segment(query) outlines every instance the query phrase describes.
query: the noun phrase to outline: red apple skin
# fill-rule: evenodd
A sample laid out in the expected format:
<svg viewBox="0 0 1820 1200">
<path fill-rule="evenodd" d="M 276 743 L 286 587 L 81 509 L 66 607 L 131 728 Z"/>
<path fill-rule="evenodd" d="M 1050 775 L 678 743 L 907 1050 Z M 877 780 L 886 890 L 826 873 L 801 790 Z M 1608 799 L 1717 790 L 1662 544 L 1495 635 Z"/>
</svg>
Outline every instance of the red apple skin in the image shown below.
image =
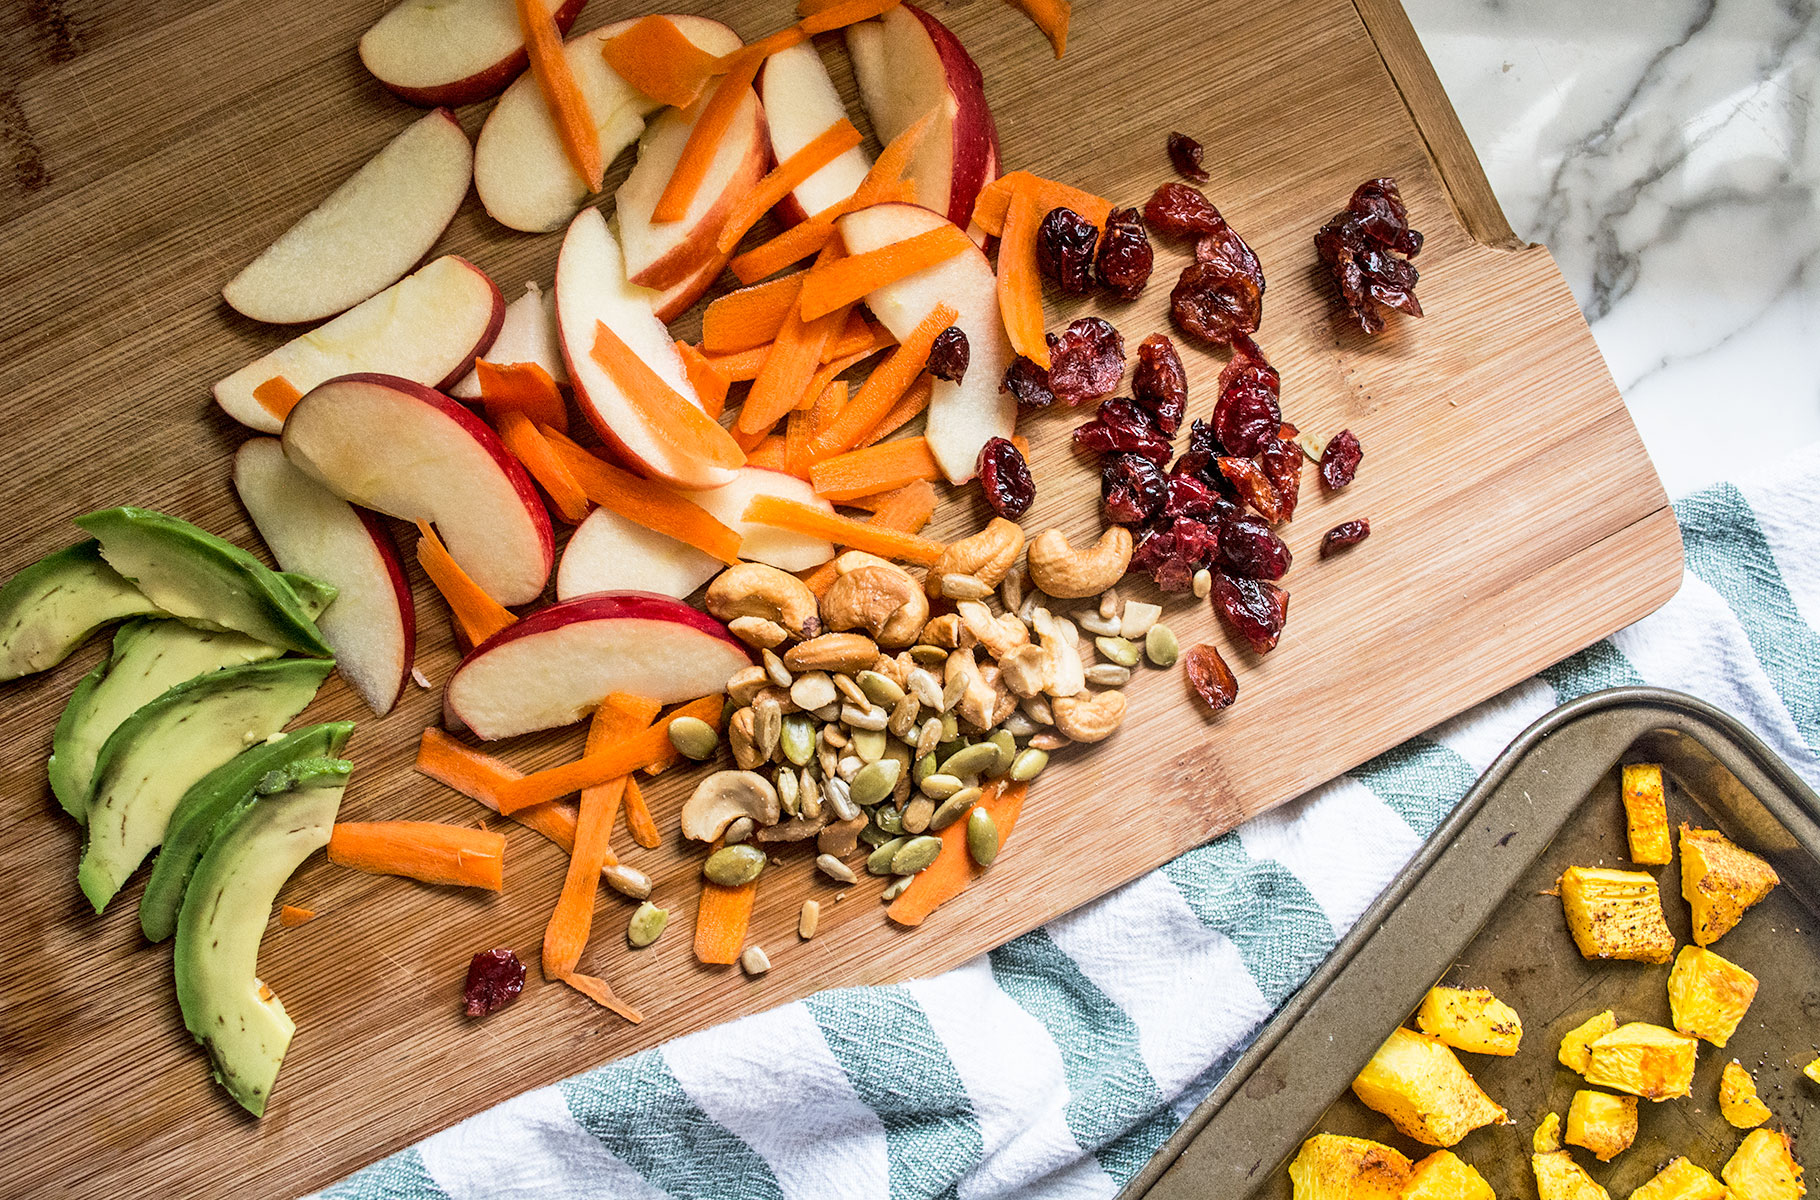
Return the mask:
<svg viewBox="0 0 1820 1200">
<path fill-rule="evenodd" d="M 921 21 L 943 62 L 948 87 L 958 103 L 952 142 L 953 163 L 947 217 L 963 230 L 969 222 L 978 193 L 989 179 L 989 165 L 996 161 L 997 136 L 995 123 L 985 99 L 982 71 L 957 37 L 940 20 L 914 4 L 906 3 L 902 6 Z"/>
<path fill-rule="evenodd" d="M 409 684 L 414 665 L 416 626 L 414 599 L 396 540 L 380 515 L 357 505 L 350 505 L 371 539 L 386 568 L 400 614 L 403 639 L 403 659 L 398 695 Z"/>
<path fill-rule="evenodd" d="M 427 108 L 442 106 L 454 107 L 481 101 L 497 95 L 528 67 L 528 56 L 522 45 L 518 50 L 483 70 L 462 79 L 432 87 L 416 88 L 394 85 L 374 76 L 386 89 L 406 103 Z M 566 35 L 586 5 L 587 0 L 565 0 L 553 15 L 561 37 Z"/>
<path fill-rule="evenodd" d="M 631 283 L 664 292 L 688 281 L 709 262 L 719 256 L 716 241 L 726 219 L 765 174 L 771 163 L 769 135 L 762 103 L 757 105 L 757 119 L 753 138 L 744 157 L 720 196 L 682 241 L 644 269 L 629 278 Z M 660 319 L 668 321 L 660 312 Z"/>
<path fill-rule="evenodd" d="M 717 253 L 689 276 L 664 290 L 654 304 L 654 312 L 658 319 L 667 325 L 675 320 L 695 304 L 713 285 L 730 260 L 730 255 Z"/>
<path fill-rule="evenodd" d="M 491 314 L 483 334 L 467 357 L 453 370 L 435 385 L 435 392 L 439 395 L 445 389 L 451 387 L 470 372 L 476 359 L 489 347 L 497 336 L 504 319 L 506 303 L 499 288 L 489 275 L 469 260 L 459 255 L 449 255 L 487 282 L 492 295 L 492 305 Z M 396 378 L 382 375 L 378 378 Z"/>
</svg>

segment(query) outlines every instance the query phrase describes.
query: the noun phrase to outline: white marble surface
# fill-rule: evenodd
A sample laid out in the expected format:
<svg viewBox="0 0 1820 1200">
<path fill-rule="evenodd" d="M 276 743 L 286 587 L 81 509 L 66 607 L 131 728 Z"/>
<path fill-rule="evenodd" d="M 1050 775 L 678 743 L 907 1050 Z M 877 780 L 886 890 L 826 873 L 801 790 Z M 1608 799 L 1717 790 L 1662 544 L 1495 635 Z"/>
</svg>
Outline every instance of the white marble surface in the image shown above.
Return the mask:
<svg viewBox="0 0 1820 1200">
<path fill-rule="evenodd" d="M 1517 234 L 1549 245 L 1573 289 L 1672 496 L 1731 477 L 1820 439 L 1820 7 L 1816 0 L 1618 0 L 1405 0 L 1405 5 Z"/>
</svg>

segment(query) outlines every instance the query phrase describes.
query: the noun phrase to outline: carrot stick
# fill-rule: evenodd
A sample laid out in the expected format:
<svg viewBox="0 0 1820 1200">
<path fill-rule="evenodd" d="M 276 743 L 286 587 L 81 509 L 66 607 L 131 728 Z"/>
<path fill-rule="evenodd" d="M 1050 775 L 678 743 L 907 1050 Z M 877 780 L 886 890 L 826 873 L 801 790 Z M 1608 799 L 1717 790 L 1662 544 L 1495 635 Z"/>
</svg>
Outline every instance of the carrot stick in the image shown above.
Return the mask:
<svg viewBox="0 0 1820 1200">
<path fill-rule="evenodd" d="M 785 426 L 785 454 L 786 472 L 801 479 L 808 480 L 810 463 L 808 456 L 809 446 L 813 436 L 812 413 L 798 409 L 787 415 Z"/>
<path fill-rule="evenodd" d="M 731 469 L 744 465 L 744 454 L 720 425 L 666 383 L 604 323 L 597 320 L 591 357 L 606 372 L 645 424 L 658 438 L 681 455 L 719 467 Z"/>
<path fill-rule="evenodd" d="M 1102 229 L 1113 205 L 1103 198 L 1073 187 L 1019 169 L 986 184 L 976 199 L 972 220 L 991 236 L 1000 236 L 1013 193 L 1019 190 L 1029 190 L 1036 203 L 1039 219 L 1056 207 L 1067 207 Z"/>
<path fill-rule="evenodd" d="M 898 6 L 901 0 L 838 0 L 803 18 L 798 25 L 805 33 L 813 36 L 878 16 L 887 11 Z"/>
<path fill-rule="evenodd" d="M 417 557 L 426 574 L 448 603 L 458 627 L 471 646 L 477 646 L 517 621 L 517 617 L 484 592 L 453 559 L 429 523 L 420 521 L 418 527 L 422 536 L 417 548 Z"/>
<path fill-rule="evenodd" d="M 628 830 L 637 844 L 646 849 L 656 849 L 661 843 L 661 837 L 643 794 L 635 779 L 628 777 L 624 797 Z"/>
<path fill-rule="evenodd" d="M 747 55 L 742 51 L 733 56 L 740 60 L 732 63 L 706 102 L 653 212 L 653 221 L 658 223 L 677 222 L 685 217 L 739 106 L 756 77 L 762 58 Z"/>
<path fill-rule="evenodd" d="M 706 964 L 731 964 L 737 961 L 742 950 L 756 895 L 757 880 L 735 887 L 726 887 L 704 879 L 698 908 L 694 952 L 699 962 Z"/>
<path fill-rule="evenodd" d="M 920 374 L 904 395 L 891 408 L 861 439 L 861 447 L 878 443 L 919 415 L 927 408 L 931 400 L 934 380 L 927 372 Z"/>
<path fill-rule="evenodd" d="M 638 477 L 610 464 L 571 441 L 546 429 L 545 434 L 590 501 L 642 526 L 692 546 L 729 565 L 739 561 L 740 535 L 702 508 L 659 483 Z"/>
<path fill-rule="evenodd" d="M 703 357 L 714 371 L 730 382 L 748 381 L 755 380 L 761 372 L 775 343 L 768 342 L 747 350 L 728 354 L 703 353 Z"/>
<path fill-rule="evenodd" d="M 790 530 L 884 557 L 925 565 L 934 565 L 945 547 L 940 541 L 899 533 L 826 512 L 809 504 L 776 496 L 758 495 L 752 498 L 742 517 L 744 521 Z"/>
<path fill-rule="evenodd" d="M 1037 272 L 1035 239 L 1040 215 L 1029 192 L 1020 188 L 1014 194 L 1004 223 L 998 252 L 997 291 L 1001 316 L 1008 339 L 1013 349 L 1046 369 L 1050 366 L 1050 358 L 1044 335 L 1044 318 L 1040 277 Z"/>
<path fill-rule="evenodd" d="M 283 904 L 280 909 L 278 920 L 279 925 L 283 928 L 295 928 L 302 925 L 315 918 L 317 912 L 307 908 Z"/>
<path fill-rule="evenodd" d="M 1007 0 L 1011 5 L 1024 13 L 1050 40 L 1057 60 L 1064 56 L 1071 13 L 1070 0 Z"/>
<path fill-rule="evenodd" d="M 494 420 L 501 439 L 548 495 L 559 517 L 569 524 L 578 524 L 589 512 L 588 501 L 574 477 L 530 418 L 517 409 L 502 409 Z"/>
<path fill-rule="evenodd" d="M 887 359 L 876 369 L 829 429 L 817 436 L 813 451 L 817 458 L 852 449 L 908 391 L 924 368 L 935 339 L 958 318 L 955 308 L 943 302 L 929 313 Z"/>
<path fill-rule="evenodd" d="M 732 71 L 750 63 L 754 70 L 772 55 L 808 40 L 808 36 L 799 26 L 792 26 L 747 45 L 741 49 L 722 56 L 716 61 L 720 70 Z"/>
<path fill-rule="evenodd" d="M 748 433 L 735 426 L 731 432 L 735 440 L 748 454 L 748 463 L 750 463 L 750 453 L 774 435 L 775 425 Z"/>
<path fill-rule="evenodd" d="M 764 345 L 773 340 L 801 289 L 805 273 L 799 272 L 754 286 L 742 288 L 714 300 L 704 310 L 700 350 L 715 354 L 726 354 Z"/>
<path fill-rule="evenodd" d="M 274 376 L 257 385 L 253 392 L 254 397 L 266 411 L 281 422 L 287 418 L 289 412 L 302 397 L 302 393 L 283 376 Z"/>
<path fill-rule="evenodd" d="M 958 227 L 945 223 L 926 232 L 870 251 L 818 264 L 808 274 L 799 297 L 800 310 L 806 319 L 813 319 L 864 298 L 868 293 L 942 263 L 974 245 Z M 1034 257 L 1034 229 L 1031 249 Z"/>
<path fill-rule="evenodd" d="M 748 452 L 748 466 L 756 467 L 788 473 L 786 438 L 778 435 L 767 435 L 756 447 Z"/>
<path fill-rule="evenodd" d="M 575 761 L 515 779 L 495 780 L 490 786 L 501 814 L 508 815 L 534 804 L 556 799 L 659 762 L 669 762 L 678 756 L 668 737 L 669 724 L 678 718 L 693 716 L 718 726 L 723 697 L 716 695 L 692 701 L 673 710 L 649 729 Z"/>
<path fill-rule="evenodd" d="M 812 432 L 817 432 L 830 426 L 837 415 L 847 402 L 850 388 L 846 381 L 830 381 L 817 393 L 817 399 L 810 412 L 809 427 Z"/>
<path fill-rule="evenodd" d="M 840 307 L 808 320 L 801 313 L 802 298 L 800 294 L 787 316 L 744 403 L 736 425 L 749 433 L 774 424 L 799 403 L 821 362 L 825 345 L 843 329 L 847 317 Z M 839 245 L 831 242 L 818 257 L 818 267 L 839 257 Z"/>
<path fill-rule="evenodd" d="M 940 905 L 960 894 L 985 870 L 973 861 L 966 847 L 966 820 L 951 823 L 940 832 L 944 847 L 933 864 L 917 875 L 887 910 L 887 917 L 903 926 L 917 926 Z M 998 828 L 1001 846 L 1009 839 L 1021 810 L 1028 788 L 1026 783 L 1001 784 L 996 782 L 988 785 L 978 805 L 990 814 Z"/>
<path fill-rule="evenodd" d="M 400 875 L 428 883 L 502 890 L 506 837 L 500 832 L 416 820 L 334 824 L 326 852 L 333 863 L 370 873 Z"/>
<path fill-rule="evenodd" d="M 574 77 L 564 51 L 562 33 L 549 9 L 539 0 L 516 0 L 517 13 L 532 73 L 559 132 L 567 157 L 591 192 L 601 190 L 604 172 L 597 130 L 585 96 Z"/>
<path fill-rule="evenodd" d="M 909 534 L 919 533 L 932 517 L 936 502 L 935 491 L 928 481 L 919 481 L 878 497 L 868 524 L 884 529 Z M 818 598 L 825 594 L 838 574 L 832 560 L 799 574 L 799 576 Z"/>
<path fill-rule="evenodd" d="M 550 426 L 566 433 L 569 426 L 567 409 L 557 385 L 541 365 L 534 363 L 500 364 L 481 359 L 476 361 L 475 368 L 483 405 L 490 418 L 497 419 L 500 412 L 509 409 L 521 412 L 537 424 Z"/>
<path fill-rule="evenodd" d="M 730 381 L 719 373 L 696 346 L 678 340 L 675 345 L 683 363 L 687 377 L 702 403 L 703 411 L 711 418 L 718 420 L 723 413 Z"/>
<path fill-rule="evenodd" d="M 843 1 L 844 0 L 798 0 L 796 10 L 800 20 L 824 11 Z"/>
<path fill-rule="evenodd" d="M 846 118 L 842 117 L 774 168 L 737 202 L 718 235 L 717 246 L 721 253 L 730 253 L 744 235 L 772 208 L 823 167 L 861 143 L 861 135 Z"/>
<path fill-rule="evenodd" d="M 919 480 L 931 481 L 942 477 L 925 438 L 915 437 L 882 442 L 874 446 L 837 455 L 811 463 L 810 479 L 815 492 L 823 498 L 836 503 L 900 487 Z"/>
<path fill-rule="evenodd" d="M 560 977 L 563 982 L 633 1024 L 641 1023 L 643 1017 L 641 1012 L 620 999 L 603 979 L 569 971 Z"/>
<path fill-rule="evenodd" d="M 717 57 L 699 48 L 683 34 L 668 17 L 654 15 L 641 18 L 630 29 L 602 43 L 604 61 L 624 80 L 646 96 L 672 106 L 684 109 L 694 102 L 717 70 Z"/>
</svg>

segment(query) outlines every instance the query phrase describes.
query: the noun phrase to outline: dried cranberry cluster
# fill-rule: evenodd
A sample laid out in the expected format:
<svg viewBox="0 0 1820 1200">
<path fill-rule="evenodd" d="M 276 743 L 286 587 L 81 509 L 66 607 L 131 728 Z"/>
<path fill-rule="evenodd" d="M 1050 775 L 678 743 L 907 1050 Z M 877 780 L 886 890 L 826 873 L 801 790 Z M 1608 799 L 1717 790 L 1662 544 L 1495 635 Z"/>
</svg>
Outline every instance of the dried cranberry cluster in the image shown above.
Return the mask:
<svg viewBox="0 0 1820 1200">
<path fill-rule="evenodd" d="M 1165 234 L 1194 240 L 1194 260 L 1183 270 L 1171 295 L 1171 313 L 1178 326 L 1191 337 L 1209 346 L 1231 346 L 1236 338 L 1254 333 L 1260 326 L 1265 279 L 1259 260 L 1242 237 L 1233 230 L 1203 193 L 1188 184 L 1170 182 L 1159 187 L 1147 203 L 1143 214 L 1151 227 Z"/>
<path fill-rule="evenodd" d="M 1038 227 L 1036 251 L 1039 271 L 1063 294 L 1077 296 L 1088 294 L 1095 280 L 1118 299 L 1135 299 L 1147 283 L 1152 269 L 1154 256 L 1143 221 L 1136 209 L 1114 209 L 1101 230 L 1081 214 L 1063 206 L 1048 211 Z"/>
<path fill-rule="evenodd" d="M 1314 238 L 1318 255 L 1331 271 L 1349 316 L 1369 335 L 1385 328 L 1384 308 L 1396 309 L 1418 318 L 1424 314 L 1414 292 L 1419 273 L 1409 260 L 1419 253 L 1423 236 L 1409 226 L 1407 211 L 1393 178 L 1383 177 L 1366 181 L 1355 190 L 1346 208 L 1321 228 Z"/>
</svg>

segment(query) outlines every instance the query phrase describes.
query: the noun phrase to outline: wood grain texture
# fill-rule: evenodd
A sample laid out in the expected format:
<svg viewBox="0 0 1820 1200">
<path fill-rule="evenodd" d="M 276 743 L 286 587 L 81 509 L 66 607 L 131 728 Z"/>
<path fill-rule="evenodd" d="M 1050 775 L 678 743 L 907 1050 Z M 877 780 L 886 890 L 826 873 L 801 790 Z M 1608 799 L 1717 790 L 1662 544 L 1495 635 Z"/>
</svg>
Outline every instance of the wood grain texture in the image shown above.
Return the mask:
<svg viewBox="0 0 1820 1200">
<path fill-rule="evenodd" d="M 1311 484 L 1286 539 L 1296 553 L 1289 632 L 1268 660 L 1233 646 L 1204 602 L 1169 597 L 1165 617 L 1185 642 L 1215 641 L 1239 671 L 1240 703 L 1215 719 L 1194 708 L 1179 672 L 1139 674 L 1128 728 L 1093 752 L 1057 755 L 999 867 L 915 934 L 885 924 L 871 880 L 836 900 L 797 854 L 765 877 L 752 934 L 777 964 L 762 980 L 694 965 L 688 949 L 699 855 L 675 841 L 627 860 L 653 874 L 676 929 L 651 949 L 628 955 L 620 939 L 630 906 L 604 893 L 583 970 L 602 974 L 650 1017 L 636 1029 L 535 976 L 519 1004 L 478 1024 L 458 1015 L 459 984 L 471 953 L 503 944 L 533 959 L 564 871 L 554 847 L 512 826 L 505 893 L 468 896 L 308 863 L 283 895 L 322 914 L 305 927 L 269 933 L 260 968 L 299 1023 L 268 1117 L 255 1123 L 229 1104 L 181 1027 L 166 950 L 140 941 L 134 884 L 103 919 L 86 913 L 73 878 L 80 837 L 50 801 L 42 767 L 60 705 L 101 648 L 0 693 L 0 865 L 12 911 L 0 928 L 0 1071 L 13 1102 L 0 1157 L 42 1195 L 283 1195 L 308 1190 L 504 1098 L 697 1028 L 825 988 L 927 975 L 970 958 L 1345 770 L 1654 609 L 1679 585 L 1681 554 L 1672 512 L 1572 299 L 1545 251 L 1493 249 L 1482 198 L 1450 201 L 1450 155 L 1410 114 L 1433 104 L 1404 75 L 1419 46 L 1375 44 L 1352 1 L 1082 4 L 1061 64 L 1022 17 L 992 0 L 938 7 L 982 64 L 1006 161 L 1135 204 L 1169 176 L 1163 134 L 1181 128 L 1208 145 L 1209 193 L 1259 252 L 1271 280 L 1261 341 L 1284 372 L 1287 417 L 1323 437 L 1350 426 L 1367 450 L 1358 483 L 1332 498 Z M 10 420 L 0 459 L 9 526 L 0 574 L 74 539 L 70 515 L 125 501 L 170 510 L 249 546 L 256 543 L 228 484 L 230 450 L 244 437 L 209 401 L 211 383 L 286 336 L 235 316 L 217 297 L 222 282 L 415 116 L 364 74 L 352 49 L 379 0 L 267 6 L 244 0 L 44 0 L 0 14 L 11 52 L 0 73 L 0 402 Z M 1309 239 L 1364 177 L 1396 175 L 1427 243 L 1420 260 L 1425 321 L 1398 318 L 1374 341 L 1335 322 Z M 478 819 L 474 805 L 410 771 L 417 732 L 438 717 L 437 695 L 411 689 L 392 715 L 376 720 L 335 680 L 305 717 L 359 720 L 346 818 Z M 1026 421 L 1041 495 L 1025 527 L 1097 532 L 1097 480 L 1067 447 L 1079 412 Z M 559 239 L 502 232 L 470 199 L 439 245 L 487 268 L 510 297 L 526 279 L 550 280 Z M 1166 298 L 1185 248 L 1162 244 L 1151 290 L 1136 304 L 1050 304 L 1051 323 L 1102 310 L 1134 341 L 1167 325 Z M 783 0 L 686 3 L 755 38 L 789 20 Z M 456 662 L 444 612 L 426 599 L 418 665 L 438 684 Z M 526 739 L 503 752 L 527 769 L 575 754 L 583 737 L 573 730 Z M 1323 530 L 1356 515 L 1372 518 L 1372 540 L 1326 563 L 1315 552 Z M 1208 412 L 1221 359 L 1187 351 L 1194 413 Z M 688 783 L 678 770 L 646 790 L 667 831 Z M 967 531 L 984 512 L 967 496 L 945 503 L 936 533 Z M 801 898 L 823 899 L 821 934 L 802 944 L 792 931 Z M 580 29 L 637 13 L 626 0 L 594 0 Z M 1381 37 L 1410 37 L 1376 0 L 1360 0 Z M 830 64 L 852 95 L 839 51 Z"/>
</svg>

